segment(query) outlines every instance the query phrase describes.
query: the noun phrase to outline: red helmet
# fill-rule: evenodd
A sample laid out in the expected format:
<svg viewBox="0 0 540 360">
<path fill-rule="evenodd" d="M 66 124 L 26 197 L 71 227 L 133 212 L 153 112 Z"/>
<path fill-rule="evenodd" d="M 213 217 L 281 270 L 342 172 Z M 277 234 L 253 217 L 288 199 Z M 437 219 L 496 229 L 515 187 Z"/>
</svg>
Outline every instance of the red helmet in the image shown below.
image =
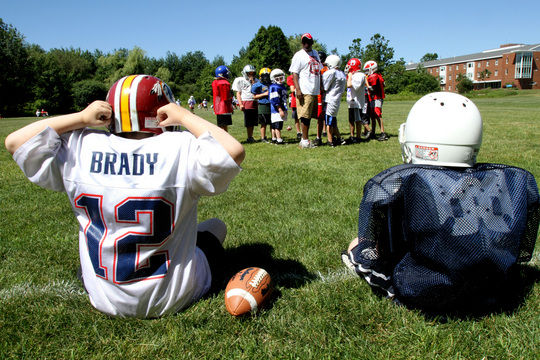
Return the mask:
<svg viewBox="0 0 540 360">
<path fill-rule="evenodd" d="M 348 73 L 350 72 L 353 73 L 361 69 L 361 61 L 357 58 L 351 58 L 347 63 L 346 67 L 345 68 L 345 72 Z"/>
<path fill-rule="evenodd" d="M 148 75 L 130 75 L 122 78 L 114 83 L 107 94 L 107 100 L 113 109 L 114 115 L 114 121 L 111 122 L 111 132 L 115 133 L 128 132 L 148 132 L 156 134 L 160 134 L 165 130 L 158 126 L 157 113 L 157 109 L 171 102 L 174 102 L 174 97 L 169 86 L 156 77 Z"/>
</svg>

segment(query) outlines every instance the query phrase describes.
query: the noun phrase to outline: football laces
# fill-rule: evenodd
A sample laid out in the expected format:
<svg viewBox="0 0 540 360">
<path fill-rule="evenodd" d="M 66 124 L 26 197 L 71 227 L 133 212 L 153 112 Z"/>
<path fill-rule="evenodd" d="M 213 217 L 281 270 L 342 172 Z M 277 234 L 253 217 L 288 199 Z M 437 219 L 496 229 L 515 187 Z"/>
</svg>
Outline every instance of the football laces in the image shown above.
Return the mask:
<svg viewBox="0 0 540 360">
<path fill-rule="evenodd" d="M 249 283 L 252 287 L 257 288 L 260 284 L 261 280 L 265 277 L 267 273 L 264 269 L 260 269 Z"/>
</svg>

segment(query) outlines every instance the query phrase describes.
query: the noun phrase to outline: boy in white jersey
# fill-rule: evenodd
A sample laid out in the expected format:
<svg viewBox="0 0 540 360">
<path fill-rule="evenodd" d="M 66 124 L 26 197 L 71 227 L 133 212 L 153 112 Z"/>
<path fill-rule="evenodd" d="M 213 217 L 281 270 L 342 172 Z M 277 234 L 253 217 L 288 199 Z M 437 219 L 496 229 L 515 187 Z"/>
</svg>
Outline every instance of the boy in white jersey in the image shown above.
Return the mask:
<svg viewBox="0 0 540 360">
<path fill-rule="evenodd" d="M 345 71 L 347 75 L 347 101 L 349 109 L 350 140 L 353 144 L 361 141 L 362 125 L 368 132 L 370 131 L 368 123 L 369 120 L 362 119 L 361 112 L 365 104 L 365 94 L 367 83 L 365 74 L 361 72 L 361 62 L 358 58 L 353 58 L 348 61 Z"/>
<path fill-rule="evenodd" d="M 339 109 L 342 95 L 346 87 L 347 79 L 344 73 L 339 68 L 342 60 L 336 55 L 331 54 L 326 59 L 326 63 L 329 69 L 322 75 L 323 85 L 325 92 L 326 112 L 325 117 L 325 121 L 327 128 L 327 132 L 328 142 L 330 146 L 334 147 L 341 144 L 341 140 L 339 130 L 337 124 L 337 116 Z"/>
<path fill-rule="evenodd" d="M 93 306 L 108 315 L 150 318 L 177 312 L 203 296 L 209 290 L 218 265 L 213 258 L 218 253 L 226 233 L 226 226 L 218 218 L 203 222 L 197 230 L 197 204 L 200 196 L 218 194 L 226 190 L 230 182 L 240 170 L 239 165 L 245 156 L 243 146 L 225 131 L 175 104 L 170 88 L 159 79 L 145 75 L 132 75 L 120 79 L 109 89 L 108 102 L 96 101 L 80 112 L 38 121 L 14 132 L 6 138 L 5 145 L 30 181 L 49 189 L 66 192 L 80 226 L 79 248 L 83 282 Z M 186 128 L 189 132 L 163 132 L 164 127 L 179 126 Z M 109 125 L 111 132 L 88 128 Z"/>
</svg>

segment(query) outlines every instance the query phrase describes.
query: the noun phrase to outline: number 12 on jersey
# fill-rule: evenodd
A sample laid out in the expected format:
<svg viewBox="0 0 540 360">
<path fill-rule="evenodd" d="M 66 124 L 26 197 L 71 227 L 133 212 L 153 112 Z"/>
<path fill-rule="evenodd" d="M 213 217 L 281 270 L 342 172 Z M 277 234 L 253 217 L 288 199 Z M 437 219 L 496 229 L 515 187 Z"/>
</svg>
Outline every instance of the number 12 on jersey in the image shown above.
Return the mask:
<svg viewBox="0 0 540 360">
<path fill-rule="evenodd" d="M 113 239 L 108 239 L 108 229 L 107 224 L 103 217 L 102 205 L 103 201 L 103 195 L 80 194 L 74 201 L 76 207 L 84 210 L 88 219 L 88 223 L 84 229 L 89 254 L 96 276 L 110 281 L 111 274 L 113 283 L 120 284 L 164 277 L 170 264 L 168 250 L 154 251 L 166 242 L 174 227 L 174 207 L 172 203 L 161 197 L 152 198 L 128 197 L 115 206 L 115 224 L 129 224 L 126 232 Z M 114 241 L 114 252 L 112 275 L 108 268 L 104 263 L 104 254 L 103 247 L 105 241 Z M 149 217 L 149 227 L 143 231 L 133 231 L 134 226 L 142 223 L 140 217 L 143 213 Z"/>
</svg>

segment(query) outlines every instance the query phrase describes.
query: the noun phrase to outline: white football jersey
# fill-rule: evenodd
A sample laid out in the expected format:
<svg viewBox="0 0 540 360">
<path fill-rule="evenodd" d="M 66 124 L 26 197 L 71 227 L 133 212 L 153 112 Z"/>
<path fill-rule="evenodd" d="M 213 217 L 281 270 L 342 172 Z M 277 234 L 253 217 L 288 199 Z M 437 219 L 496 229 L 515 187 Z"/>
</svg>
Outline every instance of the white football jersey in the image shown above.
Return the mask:
<svg viewBox="0 0 540 360">
<path fill-rule="evenodd" d="M 210 287 L 211 275 L 205 256 L 196 246 L 197 216 L 197 205 L 200 195 L 214 195 L 225 191 L 229 183 L 241 169 L 221 145 L 208 132 L 197 138 L 187 132 L 166 132 L 160 135 L 140 140 L 127 139 L 100 130 L 84 129 L 58 135 L 52 128 L 47 128 L 21 146 L 14 154 L 14 159 L 31 181 L 45 188 L 66 192 L 80 226 L 79 247 L 83 278 L 92 305 L 102 312 L 115 316 L 156 317 L 176 312 L 202 296 Z"/>
<path fill-rule="evenodd" d="M 358 108 L 363 109 L 365 102 L 365 92 L 367 79 L 364 73 L 357 71 L 352 76 L 352 87 L 347 89 L 347 100 L 349 108 Z"/>
<path fill-rule="evenodd" d="M 337 69 L 329 69 L 322 75 L 324 91 L 326 91 L 325 100 L 326 104 L 327 102 L 326 114 L 332 116 L 337 117 L 342 96 L 346 88 L 347 80 L 345 74 L 341 71 Z"/>
<path fill-rule="evenodd" d="M 232 90 L 236 92 L 240 92 L 241 94 L 242 101 L 253 101 L 255 100 L 254 95 L 251 91 L 252 85 L 249 80 L 247 80 L 243 77 L 237 77 L 233 82 L 232 87 L 231 85 Z"/>
</svg>

